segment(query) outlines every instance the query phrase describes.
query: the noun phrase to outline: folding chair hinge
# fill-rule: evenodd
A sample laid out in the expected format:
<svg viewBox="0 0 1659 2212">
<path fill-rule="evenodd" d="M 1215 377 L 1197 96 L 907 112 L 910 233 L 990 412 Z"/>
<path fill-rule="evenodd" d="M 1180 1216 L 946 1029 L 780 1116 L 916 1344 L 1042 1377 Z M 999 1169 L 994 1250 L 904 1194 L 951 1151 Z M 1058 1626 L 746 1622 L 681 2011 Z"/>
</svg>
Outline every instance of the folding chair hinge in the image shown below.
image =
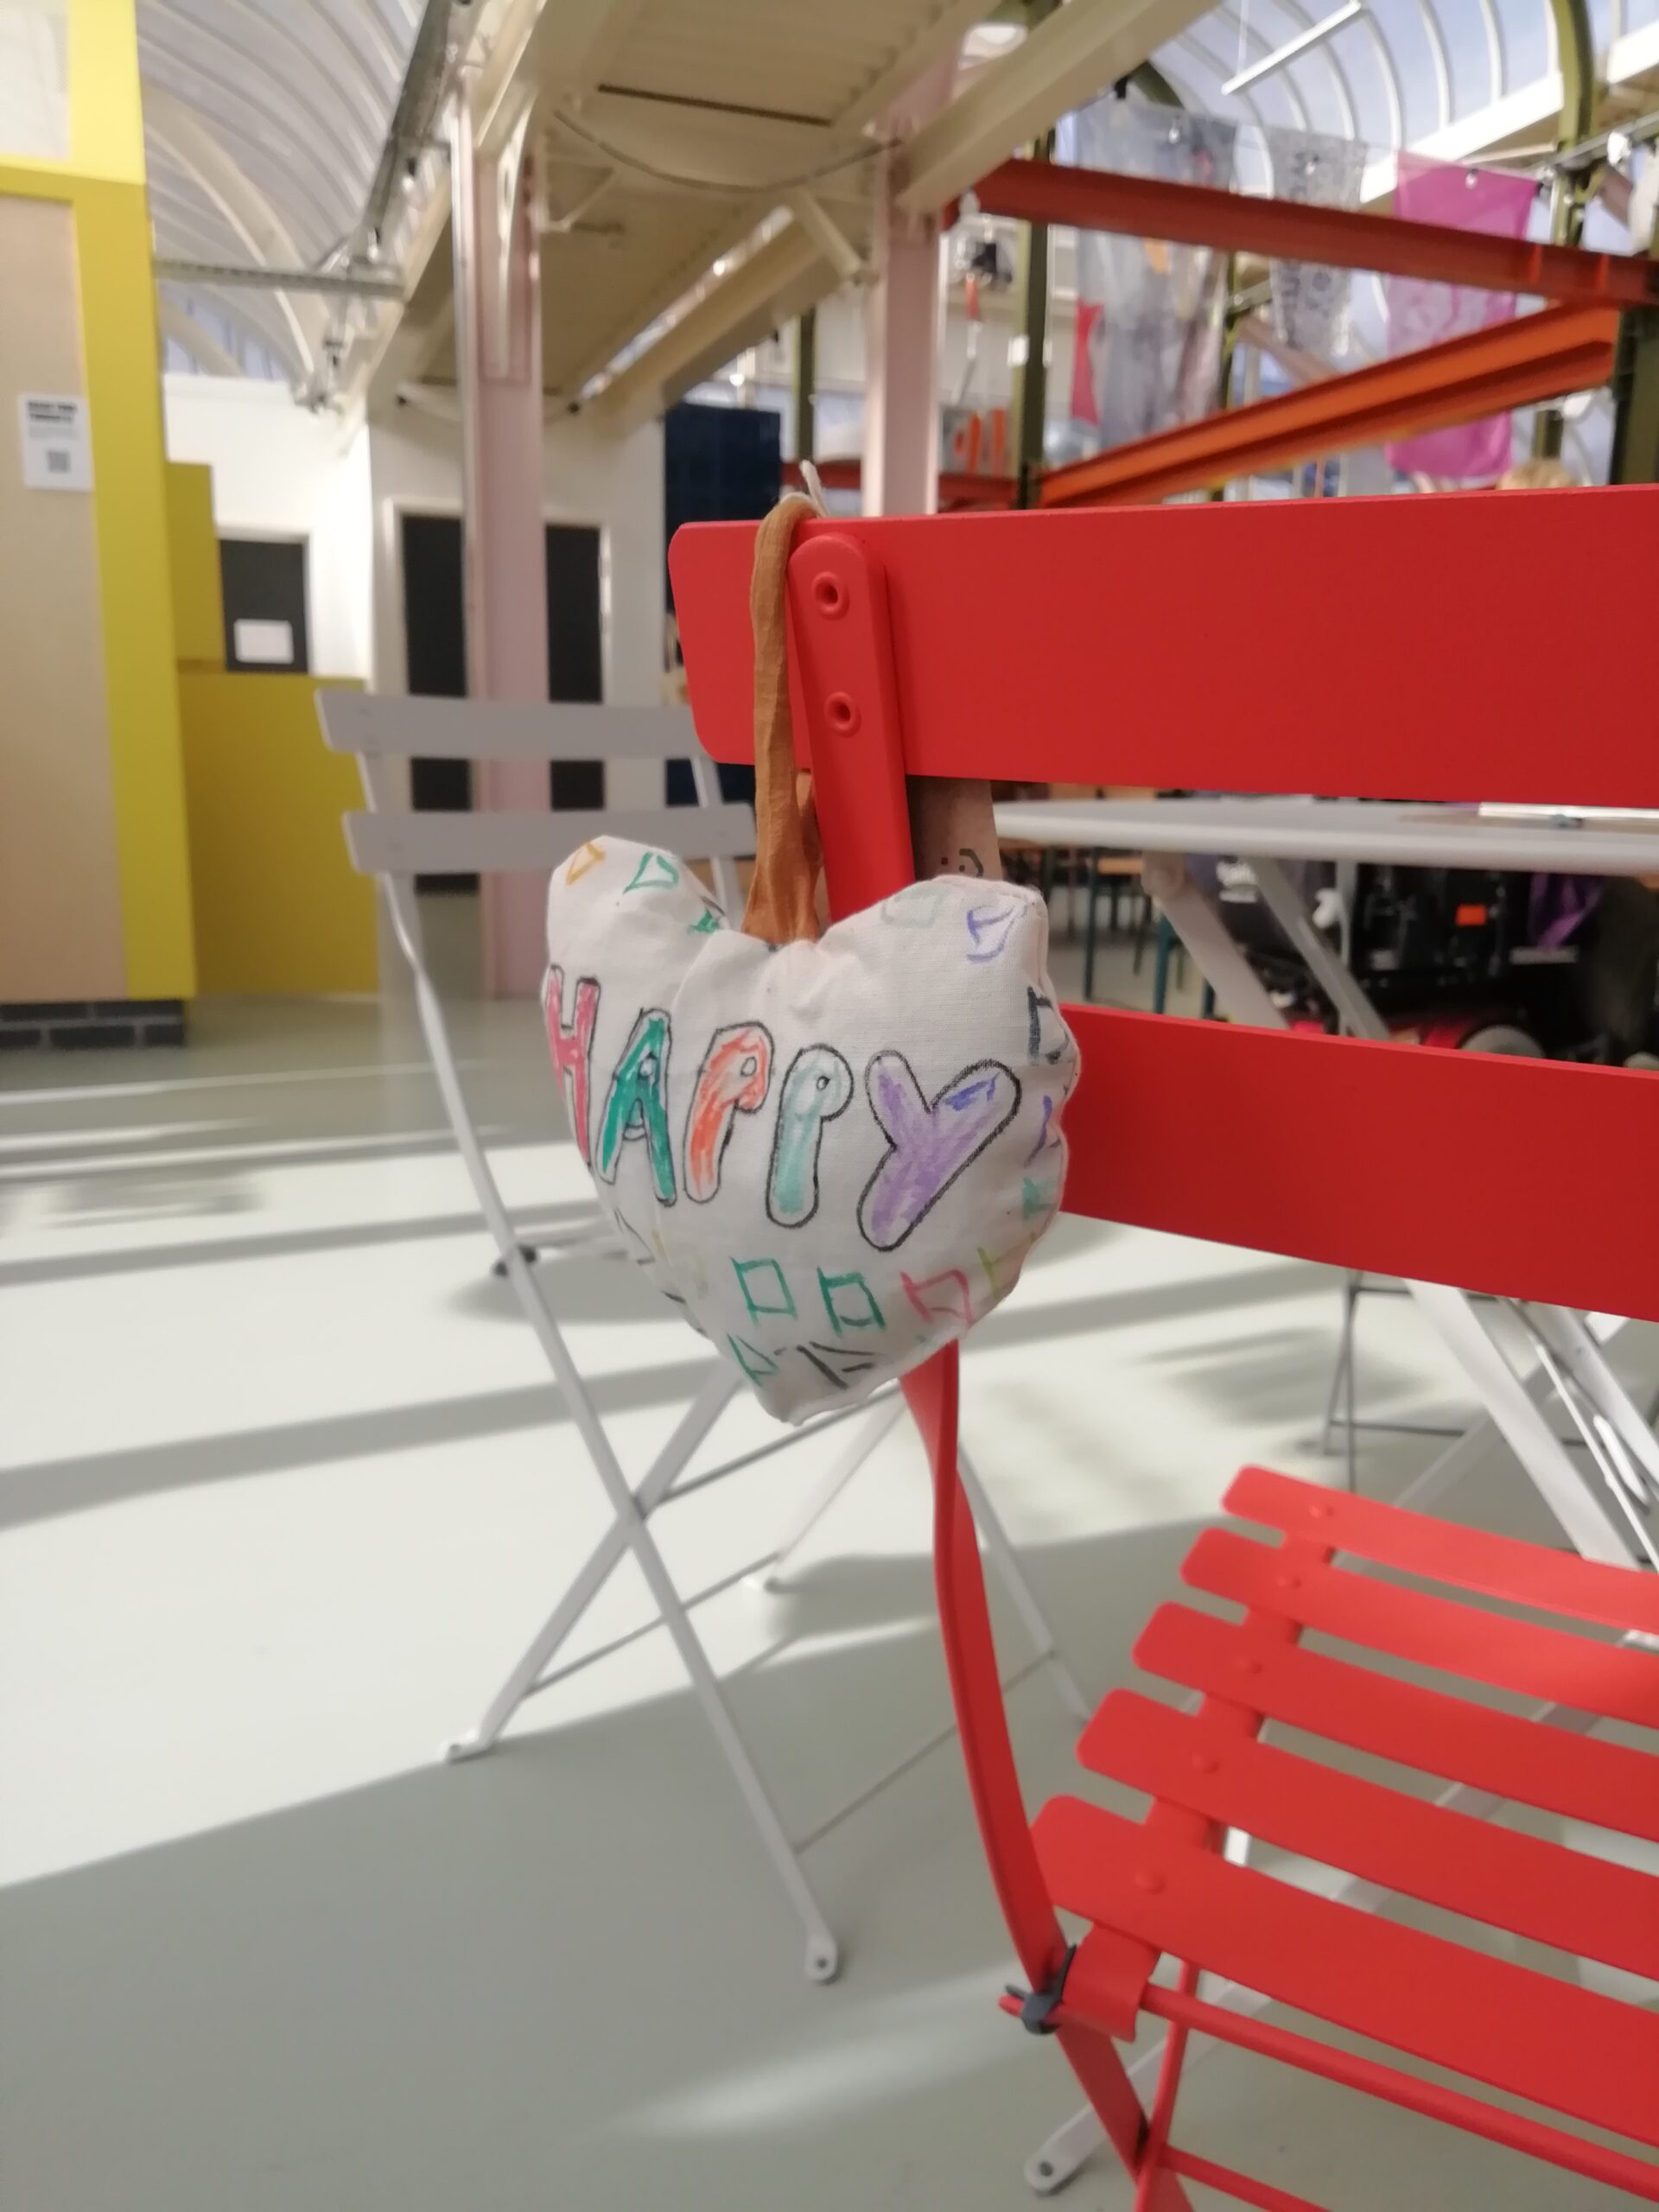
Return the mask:
<svg viewBox="0 0 1659 2212">
<path fill-rule="evenodd" d="M 1007 1997 L 1013 2001 L 1006 2009 L 1014 2012 L 1027 2031 L 1041 2036 L 1054 2032 L 1056 2024 L 1052 2017 L 1063 1998 L 1066 1980 L 1077 1948 L 1075 1944 L 1068 1946 L 1055 1974 L 1043 1988 L 1027 1992 L 1011 1985 L 1007 1988 Z"/>
</svg>

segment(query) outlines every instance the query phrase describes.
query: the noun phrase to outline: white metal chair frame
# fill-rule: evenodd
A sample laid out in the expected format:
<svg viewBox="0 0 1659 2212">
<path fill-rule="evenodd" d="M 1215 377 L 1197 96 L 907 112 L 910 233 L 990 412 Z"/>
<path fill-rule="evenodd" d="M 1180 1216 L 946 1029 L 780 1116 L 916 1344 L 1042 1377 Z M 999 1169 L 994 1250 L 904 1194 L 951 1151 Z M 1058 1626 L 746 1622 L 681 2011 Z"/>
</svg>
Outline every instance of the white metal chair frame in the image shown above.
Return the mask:
<svg viewBox="0 0 1659 2212">
<path fill-rule="evenodd" d="M 739 894 L 731 861 L 754 850 L 750 809 L 721 801 L 714 767 L 697 746 L 689 710 L 375 697 L 342 690 L 317 695 L 325 744 L 357 758 L 368 811 L 345 817 L 346 842 L 356 868 L 379 882 L 397 941 L 412 974 L 417 1013 L 447 1116 L 505 1275 L 512 1286 L 612 1507 L 613 1523 L 580 1567 L 474 1729 L 445 1747 L 452 1760 L 486 1752 L 523 1703 L 558 1681 L 661 1625 L 667 1631 L 804 1935 L 807 1977 L 826 1982 L 839 1971 L 839 1948 L 804 1872 L 800 1854 L 952 1735 L 945 1724 L 798 1838 L 786 1833 L 690 1618 L 693 1608 L 762 1572 L 768 1586 L 903 1413 L 902 1400 L 890 1390 L 867 1407 L 850 1441 L 771 1552 L 686 1597 L 677 1590 L 647 1523 L 659 1508 L 795 1441 L 795 1432 L 683 1481 L 688 1467 L 742 1384 L 727 1363 L 715 1362 L 661 1452 L 636 1486 L 630 1486 L 588 1389 L 532 1272 L 536 1256 L 516 1233 L 465 1097 L 440 998 L 425 963 L 415 882 L 417 873 L 549 872 L 591 838 L 607 835 L 660 846 L 711 863 L 721 903 L 733 911 Z M 416 758 L 550 761 L 690 759 L 699 804 L 695 808 L 449 813 L 405 808 L 397 764 Z M 1065 1706 L 1080 1719 L 1090 1710 L 1022 1573 L 1008 1540 L 964 1454 L 962 1472 L 982 1536 L 1034 1650 L 1007 1685 L 1048 1664 Z M 657 1607 L 657 1619 L 558 1669 L 555 1659 L 616 1567 L 632 1552 Z M 561 1239 L 565 1252 L 616 1250 L 607 1228 L 596 1219 Z M 814 1429 L 848 1417 L 830 1414 Z"/>
</svg>

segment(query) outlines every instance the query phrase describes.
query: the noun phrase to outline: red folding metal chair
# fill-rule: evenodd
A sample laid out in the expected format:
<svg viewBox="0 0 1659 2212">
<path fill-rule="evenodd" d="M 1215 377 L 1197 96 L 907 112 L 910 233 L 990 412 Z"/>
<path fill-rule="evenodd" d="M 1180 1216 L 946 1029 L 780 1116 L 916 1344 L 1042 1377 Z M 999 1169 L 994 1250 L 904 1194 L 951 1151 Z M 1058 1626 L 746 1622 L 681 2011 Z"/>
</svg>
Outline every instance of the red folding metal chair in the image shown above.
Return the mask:
<svg viewBox="0 0 1659 2212">
<path fill-rule="evenodd" d="M 952 1349 L 908 1378 L 906 1394 L 933 1457 L 937 1589 L 949 1670 L 984 1850 L 1028 1988 L 1004 2000 L 1033 2031 L 1055 2036 L 1135 2183 L 1138 2212 L 1187 2208 L 1189 2183 L 1275 2212 L 1309 2212 L 1309 2200 L 1183 2147 L 1173 2123 L 1188 2037 L 1195 2031 L 1658 2202 L 1659 2016 L 1572 1979 L 1577 1960 L 1659 1980 L 1659 1881 L 1609 1859 L 1475 1816 L 1503 1800 L 1659 1844 L 1659 1758 L 1592 1732 L 1597 1719 L 1659 1728 L 1659 1577 L 1472 1530 L 1252 1468 L 1226 1494 L 1239 1522 L 1201 1535 L 1183 1579 L 1232 1612 L 1165 1605 L 1135 1649 L 1140 1667 L 1190 1701 L 1115 1691 L 1082 1736 L 1082 1764 L 1148 1801 L 1138 1821 L 1066 1796 L 1027 1821 L 1006 1721 L 976 1541 L 956 1470 L 958 1363 Z M 1586 724 L 1582 669 L 1527 650 L 1515 621 L 1556 546 L 1584 526 L 1638 599 L 1659 580 L 1659 491 L 807 524 L 788 571 L 796 743 L 812 766 L 833 911 L 852 912 L 911 880 L 905 775 L 1078 777 L 1179 787 L 1659 805 L 1659 702 L 1650 688 Z M 1069 1210 L 1347 1265 L 1659 1319 L 1659 1085 L 1649 1076 L 1071 1008 L 1084 1074 L 1069 1111 Z M 744 758 L 749 726 L 748 528 L 682 532 L 671 556 L 698 733 L 718 759 Z M 1223 1851 L 1233 1833 L 1560 1955 L 1553 1971 L 1305 1889 Z M 1143 2108 L 1118 2051 L 1147 2015 L 1168 2027 L 1154 2101 Z M 1326 712 L 1302 721 L 1263 675 L 1294 667 Z M 988 605 L 1018 659 L 980 650 L 970 613 Z M 1256 1993 L 1253 2010 L 1213 2002 L 1203 1974 Z M 1263 1741 L 1267 1723 L 1298 1731 L 1295 1750 Z M 1364 1776 L 1313 1747 L 1367 1754 Z M 1088 1923 L 1071 1943 L 1058 1913 Z"/>
</svg>

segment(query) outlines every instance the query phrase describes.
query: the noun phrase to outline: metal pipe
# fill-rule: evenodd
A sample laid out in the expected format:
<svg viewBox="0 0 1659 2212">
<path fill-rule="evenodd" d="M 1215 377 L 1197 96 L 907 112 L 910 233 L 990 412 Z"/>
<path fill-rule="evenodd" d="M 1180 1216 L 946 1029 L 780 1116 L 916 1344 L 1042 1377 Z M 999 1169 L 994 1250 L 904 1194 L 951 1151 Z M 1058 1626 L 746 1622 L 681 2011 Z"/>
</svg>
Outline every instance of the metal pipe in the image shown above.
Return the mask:
<svg viewBox="0 0 1659 2212">
<path fill-rule="evenodd" d="M 265 264 L 227 264 L 164 257 L 154 261 L 155 278 L 199 286 L 228 286 L 331 296 L 365 298 L 402 302 L 404 294 L 400 278 L 358 271 L 276 267 Z"/>
</svg>

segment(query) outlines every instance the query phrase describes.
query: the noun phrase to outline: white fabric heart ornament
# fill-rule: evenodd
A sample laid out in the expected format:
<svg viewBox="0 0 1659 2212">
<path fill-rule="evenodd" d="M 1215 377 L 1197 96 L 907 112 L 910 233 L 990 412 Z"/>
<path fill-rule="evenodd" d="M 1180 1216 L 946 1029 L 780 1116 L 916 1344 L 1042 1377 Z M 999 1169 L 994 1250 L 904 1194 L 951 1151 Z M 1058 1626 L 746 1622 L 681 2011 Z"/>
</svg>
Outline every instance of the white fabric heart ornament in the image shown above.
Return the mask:
<svg viewBox="0 0 1659 2212">
<path fill-rule="evenodd" d="M 1046 971 L 1047 908 L 1033 890 L 952 875 L 914 885 L 810 940 L 775 946 L 728 927 L 709 894 L 676 855 L 601 837 L 563 863 L 550 885 L 544 1015 L 574 1135 L 627 1253 L 723 1356 L 738 1363 L 770 1412 L 791 1421 L 856 1402 L 963 1333 L 1002 1300 L 1058 1205 L 1067 1159 L 1059 1113 L 1077 1076 L 1077 1053 Z"/>
</svg>

